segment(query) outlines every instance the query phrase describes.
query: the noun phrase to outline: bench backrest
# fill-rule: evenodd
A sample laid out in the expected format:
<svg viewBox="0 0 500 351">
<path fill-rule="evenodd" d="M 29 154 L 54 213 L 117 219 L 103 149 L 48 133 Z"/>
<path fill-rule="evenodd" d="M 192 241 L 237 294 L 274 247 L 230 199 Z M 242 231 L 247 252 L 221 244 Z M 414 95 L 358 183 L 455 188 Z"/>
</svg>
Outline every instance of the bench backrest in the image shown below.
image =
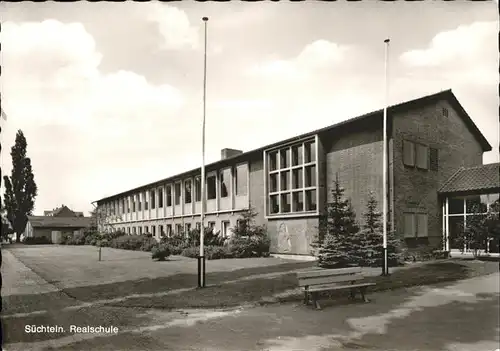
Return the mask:
<svg viewBox="0 0 500 351">
<path fill-rule="evenodd" d="M 361 267 L 353 267 L 351 268 L 329 269 L 321 269 L 297 272 L 297 276 L 300 287 L 309 286 L 321 285 L 335 283 L 351 282 L 355 281 L 362 280 L 364 277 L 362 273 Z"/>
</svg>

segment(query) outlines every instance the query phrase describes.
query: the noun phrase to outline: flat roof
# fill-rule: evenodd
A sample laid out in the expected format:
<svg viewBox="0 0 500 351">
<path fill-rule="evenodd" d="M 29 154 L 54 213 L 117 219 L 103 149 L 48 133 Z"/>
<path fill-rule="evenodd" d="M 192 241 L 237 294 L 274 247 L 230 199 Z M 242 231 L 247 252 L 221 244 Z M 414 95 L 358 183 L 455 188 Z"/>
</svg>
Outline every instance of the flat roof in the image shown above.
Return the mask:
<svg viewBox="0 0 500 351">
<path fill-rule="evenodd" d="M 478 141 L 481 145 L 484 151 L 491 151 L 492 147 L 461 105 L 453 93 L 451 89 L 443 91 L 400 103 L 395 105 L 392 105 L 387 108 L 388 112 L 394 113 L 403 110 L 408 110 L 414 107 L 424 105 L 442 99 L 446 99 L 457 111 Z M 332 125 L 283 140 L 248 151 L 242 153 L 225 159 L 216 161 L 206 165 L 205 168 L 210 168 L 220 164 L 237 161 L 239 159 L 247 157 L 251 154 L 291 142 L 318 134 L 330 131 L 337 128 L 351 124 L 367 118 L 382 117 L 383 109 L 379 109 Z M 156 186 L 161 184 L 186 175 L 201 171 L 201 166 L 193 169 L 164 178 L 160 180 L 139 186 L 122 192 L 93 201 L 93 203 L 115 198 L 147 188 Z"/>
</svg>

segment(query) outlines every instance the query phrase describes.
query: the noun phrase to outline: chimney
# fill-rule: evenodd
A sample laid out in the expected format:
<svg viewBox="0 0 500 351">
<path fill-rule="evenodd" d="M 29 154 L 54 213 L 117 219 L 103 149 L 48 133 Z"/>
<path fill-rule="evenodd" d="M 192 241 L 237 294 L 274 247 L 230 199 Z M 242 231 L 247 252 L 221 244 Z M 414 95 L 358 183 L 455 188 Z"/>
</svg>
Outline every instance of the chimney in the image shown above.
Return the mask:
<svg viewBox="0 0 500 351">
<path fill-rule="evenodd" d="M 234 149 L 226 148 L 225 148 L 221 150 L 221 158 L 222 160 L 226 159 L 231 158 L 238 155 L 243 153 L 243 151 Z"/>
</svg>

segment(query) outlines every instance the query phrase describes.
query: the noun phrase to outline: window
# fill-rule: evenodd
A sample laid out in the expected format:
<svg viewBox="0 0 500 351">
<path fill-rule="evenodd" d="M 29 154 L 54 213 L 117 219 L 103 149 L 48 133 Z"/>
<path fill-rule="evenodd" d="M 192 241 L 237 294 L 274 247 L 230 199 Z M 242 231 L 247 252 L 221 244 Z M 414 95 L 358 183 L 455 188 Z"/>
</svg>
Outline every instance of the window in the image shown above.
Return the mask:
<svg viewBox="0 0 500 351">
<path fill-rule="evenodd" d="M 196 177 L 195 180 L 195 200 L 196 202 L 200 202 L 201 200 L 201 177 Z"/>
<path fill-rule="evenodd" d="M 276 170 L 278 168 L 277 163 L 277 159 L 278 153 L 276 152 L 272 152 L 268 154 L 269 162 L 269 170 L 272 171 Z"/>
<path fill-rule="evenodd" d="M 201 222 L 196 222 L 196 223 L 195 227 L 198 232 L 201 232 Z"/>
<path fill-rule="evenodd" d="M 131 200 L 132 199 L 128 198 L 126 200 L 127 213 L 130 213 L 131 209 Z"/>
<path fill-rule="evenodd" d="M 155 209 L 156 207 L 156 194 L 155 190 L 151 190 L 150 193 L 150 197 L 151 209 Z"/>
<path fill-rule="evenodd" d="M 140 225 L 138 228 L 138 234 L 141 235 L 142 235 L 142 228 Z"/>
<path fill-rule="evenodd" d="M 304 210 L 303 193 L 304 192 L 300 191 L 298 192 L 294 192 L 292 195 L 292 201 L 293 207 L 292 211 L 296 212 L 300 212 Z"/>
<path fill-rule="evenodd" d="M 448 213 L 451 214 L 464 214 L 464 199 L 462 198 L 450 198 L 448 204 Z"/>
<path fill-rule="evenodd" d="M 481 201 L 481 197 L 482 196 L 479 195 L 475 196 L 469 196 L 465 198 L 466 204 L 466 212 L 469 213 L 486 213 L 487 211 L 487 205 L 485 202 Z"/>
<path fill-rule="evenodd" d="M 127 229 L 127 234 L 130 234 L 131 233 L 131 229 L 129 226 Z"/>
<path fill-rule="evenodd" d="M 209 229 L 213 232 L 211 233 L 215 233 L 215 227 L 216 223 L 213 221 L 209 221 L 208 224 Z"/>
<path fill-rule="evenodd" d="M 135 194 L 132 198 L 132 212 L 136 212 L 136 196 Z"/>
<path fill-rule="evenodd" d="M 448 117 L 449 116 L 449 112 L 447 108 L 442 108 L 442 113 L 444 117 Z"/>
<path fill-rule="evenodd" d="M 247 228 L 247 221 L 243 219 L 237 219 L 237 223 L 236 224 L 239 231 L 243 233 L 244 232 L 246 232 Z"/>
<path fill-rule="evenodd" d="M 168 207 L 172 206 L 172 189 L 171 185 L 167 185 L 166 190 L 166 206 Z"/>
<path fill-rule="evenodd" d="M 237 166 L 236 166 L 234 174 L 235 176 L 235 195 L 239 196 L 243 196 L 247 195 L 248 187 L 247 179 L 248 175 L 248 165 L 246 164 L 242 164 Z"/>
<path fill-rule="evenodd" d="M 291 210 L 291 204 L 290 197 L 290 193 L 283 193 L 285 194 L 281 194 L 281 212 L 286 213 L 290 212 Z"/>
<path fill-rule="evenodd" d="M 288 146 L 276 151 L 268 152 L 266 158 L 268 163 L 267 167 L 268 214 L 272 215 L 277 214 L 284 214 L 311 211 L 317 212 L 317 176 L 318 172 L 317 165 L 317 145 L 315 140 L 310 140 Z M 274 168 L 275 157 L 279 157 L 279 161 Z"/>
<path fill-rule="evenodd" d="M 156 226 L 152 225 L 151 228 L 151 233 L 155 238 L 156 234 Z"/>
<path fill-rule="evenodd" d="M 145 191 L 144 196 L 144 210 L 148 210 L 149 196 L 149 192 L 147 191 Z"/>
<path fill-rule="evenodd" d="M 210 200 L 216 199 L 216 176 L 214 175 L 212 175 L 207 177 L 207 199 Z"/>
<path fill-rule="evenodd" d="M 137 233 L 137 231 L 136 226 L 135 228 L 134 226 L 132 231 L 135 236 Z"/>
<path fill-rule="evenodd" d="M 176 224 L 176 233 L 177 235 L 181 235 L 183 231 L 182 224 Z"/>
<path fill-rule="evenodd" d="M 434 148 L 429 148 L 429 169 L 432 171 L 438 171 L 439 163 L 439 158 L 438 149 Z"/>
<path fill-rule="evenodd" d="M 416 167 L 423 170 L 429 170 L 430 156 L 429 147 L 425 145 L 405 140 L 403 142 L 403 161 L 404 165 L 411 167 Z M 436 156 L 436 160 L 434 162 L 436 165 L 432 165 L 437 167 L 437 149 L 436 151 L 433 151 L 434 155 L 432 156 Z"/>
<path fill-rule="evenodd" d="M 171 237 L 172 235 L 172 226 L 171 224 L 167 224 L 166 227 L 166 233 L 167 237 Z"/>
<path fill-rule="evenodd" d="M 175 205 L 180 205 L 181 195 L 181 184 L 182 183 L 178 182 L 176 183 L 175 184 L 174 193 L 175 201 Z"/>
<path fill-rule="evenodd" d="M 192 182 L 189 178 L 187 181 L 186 179 L 184 183 L 185 187 L 185 194 L 184 203 L 189 204 L 192 202 L 192 195 L 191 197 L 192 191 Z"/>
<path fill-rule="evenodd" d="M 160 237 L 164 237 L 165 236 L 164 227 L 163 225 L 159 225 L 159 229 Z"/>
<path fill-rule="evenodd" d="M 141 193 L 139 193 L 138 199 L 138 203 L 137 208 L 138 206 L 138 211 L 141 211 L 142 202 L 143 198 L 143 194 Z"/>
<path fill-rule="evenodd" d="M 225 198 L 229 196 L 230 194 L 230 180 L 231 172 L 230 168 L 229 168 L 222 170 L 220 173 L 220 196 L 221 198 Z"/>
<path fill-rule="evenodd" d="M 316 166 L 309 166 L 305 168 L 305 175 L 306 173 L 305 182 L 305 186 L 308 187 L 312 187 L 316 185 Z"/>
<path fill-rule="evenodd" d="M 191 230 L 191 223 L 185 223 L 185 234 L 188 235 L 188 234 Z"/>
<path fill-rule="evenodd" d="M 280 152 L 280 165 L 279 165 L 281 169 L 286 168 L 290 166 L 290 149 L 288 148 L 284 149 L 283 148 Z"/>
<path fill-rule="evenodd" d="M 222 221 L 221 226 L 222 224 L 222 236 L 224 237 L 228 237 L 229 235 L 230 222 L 228 221 Z"/>
<path fill-rule="evenodd" d="M 307 190 L 309 191 L 305 191 L 306 199 L 306 211 L 316 211 L 317 207 L 316 194 L 316 190 Z"/>
<path fill-rule="evenodd" d="M 158 190 L 158 208 L 163 208 L 163 189 L 161 188 L 159 189 Z"/>
<path fill-rule="evenodd" d="M 416 238 L 416 237 L 420 238 L 428 236 L 428 216 L 426 213 L 410 212 L 404 212 L 404 238 Z"/>
<path fill-rule="evenodd" d="M 305 151 L 305 162 L 307 163 L 316 162 L 316 147 L 315 142 L 304 143 Z"/>
<path fill-rule="evenodd" d="M 301 144 L 302 145 L 297 145 L 293 147 L 292 148 L 292 166 L 301 165 L 303 162 L 303 145 Z"/>
</svg>

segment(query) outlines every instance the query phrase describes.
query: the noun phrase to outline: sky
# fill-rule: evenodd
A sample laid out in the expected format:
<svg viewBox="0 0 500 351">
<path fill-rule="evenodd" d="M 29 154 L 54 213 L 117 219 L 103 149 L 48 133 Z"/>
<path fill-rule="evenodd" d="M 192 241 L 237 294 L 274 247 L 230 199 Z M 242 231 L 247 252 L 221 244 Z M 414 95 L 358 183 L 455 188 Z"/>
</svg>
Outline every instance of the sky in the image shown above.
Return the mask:
<svg viewBox="0 0 500 351">
<path fill-rule="evenodd" d="M 2 174 L 11 174 L 10 150 L 18 128 L 25 134 L 38 188 L 34 214 L 65 204 L 76 211 L 90 212 L 92 201 L 198 167 L 201 163 L 201 125 L 202 117 L 204 37 L 202 17 L 208 15 L 207 66 L 206 163 L 220 160 L 220 150 L 227 147 L 247 151 L 290 137 L 330 125 L 384 107 L 384 39 L 389 38 L 389 105 L 445 90 L 451 89 L 493 147 L 493 151 L 484 154 L 483 163 L 499 162 L 498 69 L 498 15 L 496 2 L 439 1 L 407 2 L 354 2 L 247 3 L 243 2 L 203 3 L 186 1 L 169 3 L 151 2 L 0 3 L 2 73 L 0 80 L 2 107 L 9 119 L 2 122 Z"/>
</svg>

